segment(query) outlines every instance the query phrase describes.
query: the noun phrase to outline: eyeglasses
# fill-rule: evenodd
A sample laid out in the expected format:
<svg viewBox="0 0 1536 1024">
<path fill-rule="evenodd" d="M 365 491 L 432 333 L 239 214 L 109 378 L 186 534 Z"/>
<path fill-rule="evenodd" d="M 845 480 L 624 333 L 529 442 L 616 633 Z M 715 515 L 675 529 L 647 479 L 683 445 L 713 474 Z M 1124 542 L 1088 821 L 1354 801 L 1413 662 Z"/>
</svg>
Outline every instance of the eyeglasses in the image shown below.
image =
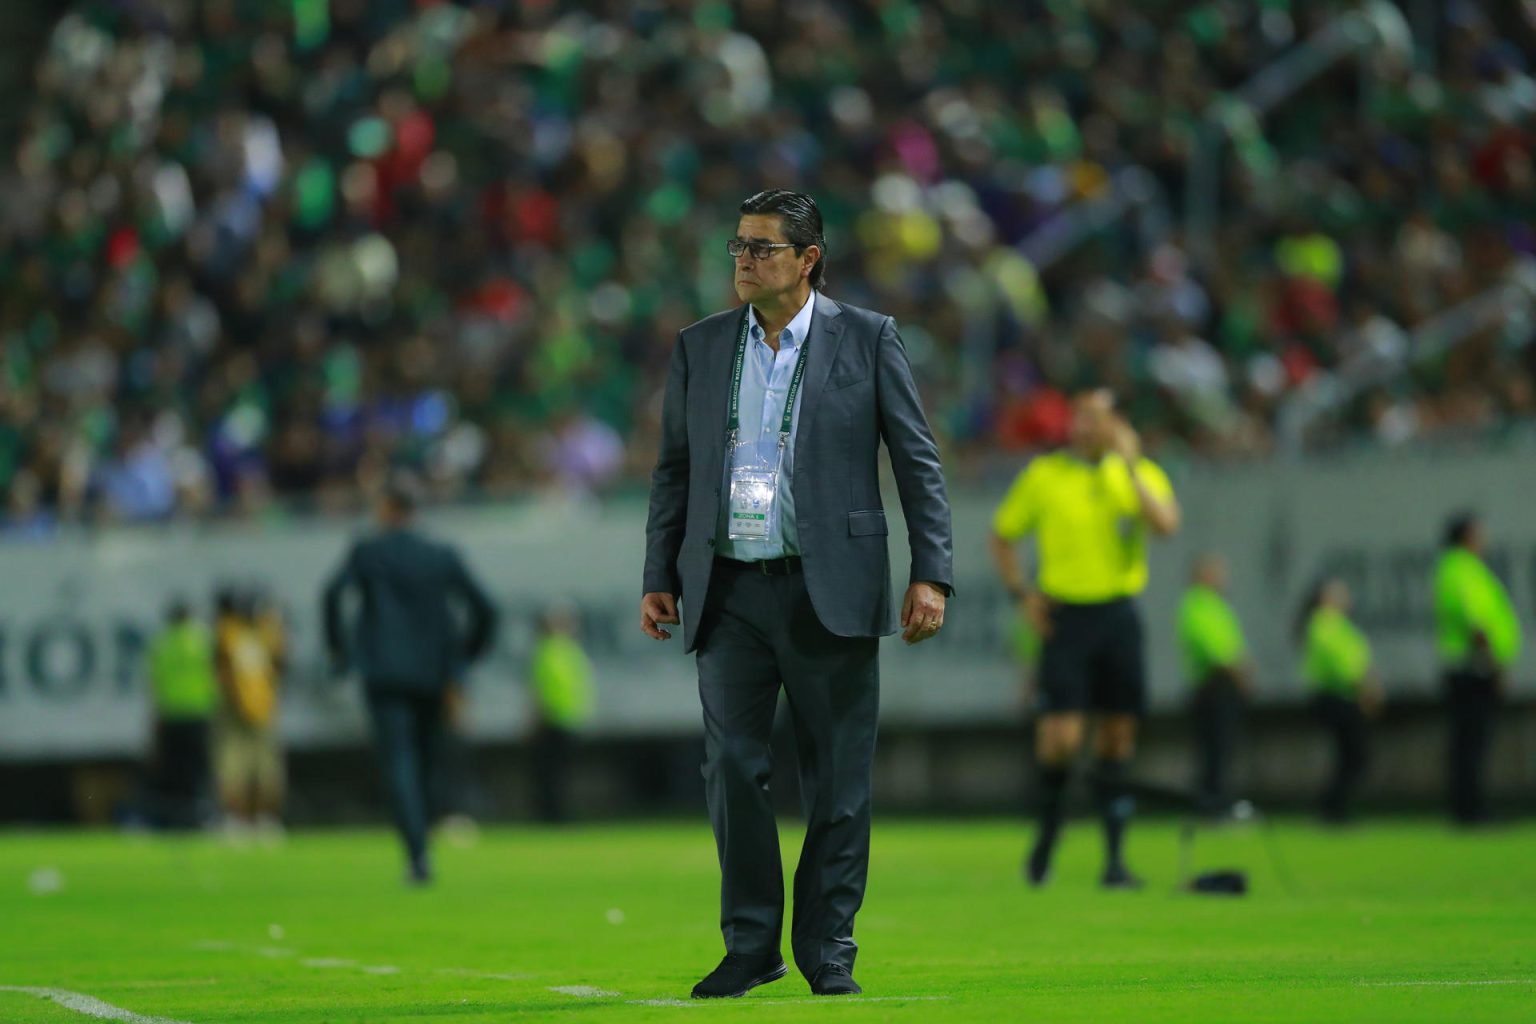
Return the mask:
<svg viewBox="0 0 1536 1024">
<path fill-rule="evenodd" d="M 754 260 L 765 260 L 770 258 L 775 250 L 787 248 L 802 248 L 792 243 L 749 242 L 738 239 L 731 239 L 726 242 L 726 249 L 731 258 L 738 258 L 745 252 L 749 251 Z"/>
</svg>

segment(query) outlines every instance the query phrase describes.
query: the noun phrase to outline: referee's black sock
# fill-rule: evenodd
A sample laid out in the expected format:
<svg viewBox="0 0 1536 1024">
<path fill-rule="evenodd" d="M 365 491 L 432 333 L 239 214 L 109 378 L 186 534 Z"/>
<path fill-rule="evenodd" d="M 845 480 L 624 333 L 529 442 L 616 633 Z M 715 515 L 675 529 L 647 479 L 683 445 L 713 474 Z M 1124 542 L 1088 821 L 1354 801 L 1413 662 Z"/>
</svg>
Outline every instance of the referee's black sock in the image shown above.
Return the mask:
<svg viewBox="0 0 1536 1024">
<path fill-rule="evenodd" d="M 1040 764 L 1038 776 L 1039 794 L 1038 812 L 1038 831 L 1029 866 L 1032 881 L 1038 883 L 1043 880 L 1062 822 L 1069 771 L 1069 766 Z"/>
<path fill-rule="evenodd" d="M 1123 868 L 1122 849 L 1124 833 L 1135 808 L 1134 796 L 1128 791 L 1125 780 L 1126 762 L 1121 760 L 1097 759 L 1094 770 L 1094 787 L 1096 799 L 1103 819 L 1106 848 L 1106 867 L 1113 870 Z"/>
</svg>

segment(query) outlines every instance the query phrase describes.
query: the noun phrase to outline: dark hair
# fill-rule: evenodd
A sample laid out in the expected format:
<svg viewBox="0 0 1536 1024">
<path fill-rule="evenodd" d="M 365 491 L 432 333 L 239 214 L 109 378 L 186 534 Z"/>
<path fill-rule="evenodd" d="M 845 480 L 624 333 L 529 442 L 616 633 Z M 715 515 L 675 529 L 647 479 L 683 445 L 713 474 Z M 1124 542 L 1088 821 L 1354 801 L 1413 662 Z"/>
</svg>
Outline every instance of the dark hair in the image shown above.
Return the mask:
<svg viewBox="0 0 1536 1024">
<path fill-rule="evenodd" d="M 383 496 L 385 500 L 400 516 L 407 517 L 413 515 L 421 500 L 421 485 L 414 473 L 404 470 L 396 470 L 391 472 L 384 488 Z"/>
<path fill-rule="evenodd" d="M 750 215 L 776 215 L 780 217 L 785 238 L 799 250 L 813 245 L 818 247 L 820 255 L 810 272 L 809 280 L 813 289 L 820 290 L 825 282 L 825 259 L 827 250 L 821 213 L 814 199 L 807 194 L 785 189 L 770 189 L 755 194 L 740 204 L 739 213 Z"/>
<path fill-rule="evenodd" d="M 215 593 L 215 607 L 218 614 L 223 615 L 238 615 L 242 613 L 242 595 L 235 585 L 226 583 L 219 586 Z"/>
<path fill-rule="evenodd" d="M 1465 546 L 1479 521 L 1477 515 L 1470 511 L 1463 511 L 1452 516 L 1445 525 L 1442 542 L 1442 546 L 1446 548 Z"/>
</svg>

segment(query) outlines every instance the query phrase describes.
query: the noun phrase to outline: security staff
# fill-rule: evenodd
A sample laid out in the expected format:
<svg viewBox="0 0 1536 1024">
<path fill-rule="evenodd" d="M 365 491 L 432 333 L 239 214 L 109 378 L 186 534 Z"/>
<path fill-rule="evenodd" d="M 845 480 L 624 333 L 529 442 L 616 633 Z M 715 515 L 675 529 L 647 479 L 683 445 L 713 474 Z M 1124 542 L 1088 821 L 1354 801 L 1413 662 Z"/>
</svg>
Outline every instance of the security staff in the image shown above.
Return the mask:
<svg viewBox="0 0 1536 1024">
<path fill-rule="evenodd" d="M 449 687 L 461 680 L 466 667 L 488 650 L 496 626 L 494 606 L 451 546 L 426 538 L 414 528 L 416 485 L 409 477 L 394 477 L 376 506 L 380 532 L 355 544 L 326 588 L 323 601 L 326 639 L 336 673 L 355 668 L 362 677 L 379 750 L 385 785 L 408 857 L 407 882 L 423 885 L 432 879 L 426 839 L 431 812 L 433 771 L 443 745 Z M 344 624 L 345 594 L 356 591 L 361 603 L 354 630 Z M 463 615 L 462 630 L 455 613 Z"/>
<path fill-rule="evenodd" d="M 1434 596 L 1438 653 L 1442 666 L 1444 690 L 1449 722 L 1448 785 L 1451 814 L 1458 823 L 1472 825 L 1487 820 L 1483 773 L 1498 701 L 1509 685 L 1509 670 L 1520 654 L 1521 631 L 1508 591 L 1483 560 L 1487 537 L 1477 516 L 1463 513 L 1450 521 L 1444 534 L 1444 552 L 1435 571 Z"/>
<path fill-rule="evenodd" d="M 592 716 L 594 699 L 591 662 L 577 639 L 578 622 L 575 608 L 561 603 L 548 609 L 541 619 L 531 655 L 528 673 L 535 701 L 535 724 L 531 747 L 535 802 L 540 818 L 549 823 L 563 822 L 567 817 L 566 798 L 572 748 L 580 727 Z"/>
<path fill-rule="evenodd" d="M 867 879 L 872 765 L 878 706 L 878 638 L 903 626 L 908 644 L 926 640 L 942 629 L 952 570 L 951 522 L 939 457 L 894 320 L 823 295 L 826 245 L 816 202 L 802 193 L 774 189 L 746 199 L 728 247 L 740 306 L 683 329 L 673 349 L 649 510 L 640 626 L 654 640 L 669 637 L 661 625 L 682 623 L 685 649 L 696 652 L 705 728 L 705 788 L 722 871 L 720 921 L 728 955 L 692 991 L 696 998 L 736 996 L 788 973 L 780 952 L 784 897 L 777 831 L 769 792 L 771 731 L 779 690 L 786 691 L 796 733 L 807 830 L 795 879 L 791 940 L 796 964 L 817 995 L 855 994 L 853 928 Z M 903 602 L 894 606 L 877 459 L 884 441 L 910 536 L 911 573 Z"/>
<path fill-rule="evenodd" d="M 1341 823 L 1349 820 L 1354 794 L 1368 764 L 1367 719 L 1376 715 L 1382 706 L 1382 692 L 1372 669 L 1370 641 L 1349 618 L 1350 594 L 1344 582 L 1330 578 L 1315 588 L 1304 607 L 1300 622 L 1304 639 L 1303 679 L 1312 689 L 1312 712 L 1327 731 L 1334 749 L 1333 770 L 1320 797 L 1320 814 L 1326 822 Z"/>
<path fill-rule="evenodd" d="M 1072 763 L 1084 742 L 1088 713 L 1096 714 L 1094 784 L 1106 838 L 1105 888 L 1134 888 L 1142 884 L 1123 863 L 1123 835 L 1135 806 L 1124 777 L 1146 701 L 1143 628 L 1134 598 L 1147 585 L 1147 535 L 1169 536 L 1179 528 L 1180 510 L 1165 472 L 1141 454 L 1139 436 L 1116 412 L 1108 390 L 1091 390 L 1075 396 L 1069 447 L 1034 459 L 1018 477 L 994 515 L 992 553 L 1006 589 L 1022 605 L 1043 642 L 1038 673 L 1039 709 L 1036 738 L 1040 793 L 1038 835 L 1024 867 L 1030 884 L 1045 883 L 1064 814 L 1064 796 Z M 1014 544 L 1028 534 L 1034 535 L 1038 556 L 1037 586 L 1028 587 L 1014 554 Z"/>
<path fill-rule="evenodd" d="M 154 708 L 155 796 L 158 823 L 172 827 L 194 827 L 201 823 L 208 786 L 211 720 L 218 701 L 213 636 L 205 624 L 193 616 L 189 602 L 178 597 L 167 609 L 164 626 L 152 641 L 148 651 L 148 672 Z"/>
<path fill-rule="evenodd" d="M 1177 619 L 1178 638 L 1187 678 L 1192 686 L 1192 714 L 1199 754 L 1196 790 L 1200 807 L 1207 814 L 1219 814 L 1227 810 L 1231 800 L 1228 775 L 1246 700 L 1252 684 L 1253 668 L 1240 622 L 1225 595 L 1229 574 L 1226 560 L 1215 553 L 1204 553 L 1195 560 L 1191 584 L 1181 600 Z"/>
</svg>

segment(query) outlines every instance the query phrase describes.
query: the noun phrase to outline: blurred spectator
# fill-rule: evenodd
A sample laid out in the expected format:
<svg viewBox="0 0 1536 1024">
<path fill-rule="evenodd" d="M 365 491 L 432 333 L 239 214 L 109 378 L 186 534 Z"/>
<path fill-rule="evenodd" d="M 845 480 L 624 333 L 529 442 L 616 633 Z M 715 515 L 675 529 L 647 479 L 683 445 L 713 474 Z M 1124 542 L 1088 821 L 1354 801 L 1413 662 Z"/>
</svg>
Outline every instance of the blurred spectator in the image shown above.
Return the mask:
<svg viewBox="0 0 1536 1024">
<path fill-rule="evenodd" d="M 1536 85 L 1525 57 L 1536 44 L 1524 7 L 1469 4 L 1447 23 L 1434 76 L 1387 51 L 1320 77 L 1260 120 L 1231 100 L 1238 87 L 1350 4 L 839 3 L 637 6 L 609 2 L 249 5 L 227 0 L 74 0 L 38 54 L 17 140 L 0 173 L 0 487 L 30 477 L 35 508 L 57 522 L 258 512 L 275 497 L 355 513 L 391 466 L 417 469 L 440 499 L 553 488 L 599 494 L 648 472 L 667 350 L 679 327 L 718 306 L 730 280 L 715 214 L 767 184 L 815 193 L 828 223 L 833 287 L 843 299 L 896 312 L 953 471 L 983 472 L 994 449 L 1059 441 L 1059 394 L 1097 383 L 1124 393 L 1154 446 L 1231 457 L 1266 454 L 1293 406 L 1321 421 L 1300 436 L 1315 445 L 1374 433 L 1399 441 L 1535 416 L 1530 317 L 1503 316 L 1485 358 L 1419 361 L 1411 343 L 1370 359 L 1367 377 L 1391 397 L 1351 401 L 1362 302 L 1409 337 L 1432 316 L 1496 287 L 1536 254 Z M 1213 258 L 1192 259 L 1177 231 L 1199 120 L 1216 108 L 1231 112 Z M 1068 244 L 1069 225 L 1134 192 L 1137 203 Z"/>
</svg>

